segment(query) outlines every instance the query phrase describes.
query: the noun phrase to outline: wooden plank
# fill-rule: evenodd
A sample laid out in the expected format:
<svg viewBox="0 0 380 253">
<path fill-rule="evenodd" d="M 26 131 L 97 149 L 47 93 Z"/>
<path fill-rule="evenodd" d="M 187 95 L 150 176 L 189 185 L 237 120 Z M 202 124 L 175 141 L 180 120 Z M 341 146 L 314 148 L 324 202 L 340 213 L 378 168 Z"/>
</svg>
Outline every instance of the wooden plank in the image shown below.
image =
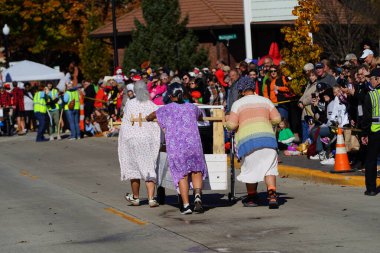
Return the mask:
<svg viewBox="0 0 380 253">
<path fill-rule="evenodd" d="M 223 122 L 215 121 L 213 124 L 213 154 L 225 154 L 224 139 L 224 131 Z M 221 109 L 213 109 L 213 117 L 220 118 L 224 118 L 224 111 Z"/>
</svg>

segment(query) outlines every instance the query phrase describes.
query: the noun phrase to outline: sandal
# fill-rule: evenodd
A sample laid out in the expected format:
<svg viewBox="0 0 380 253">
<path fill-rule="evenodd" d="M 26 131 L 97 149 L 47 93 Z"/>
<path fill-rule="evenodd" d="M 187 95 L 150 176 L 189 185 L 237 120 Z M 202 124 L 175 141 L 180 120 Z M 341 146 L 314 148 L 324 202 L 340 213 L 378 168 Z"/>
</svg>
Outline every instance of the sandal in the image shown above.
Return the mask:
<svg viewBox="0 0 380 253">
<path fill-rule="evenodd" d="M 271 190 L 269 190 L 268 193 L 269 209 L 277 209 L 279 206 L 278 200 L 278 196 L 276 192 L 277 191 Z"/>
</svg>

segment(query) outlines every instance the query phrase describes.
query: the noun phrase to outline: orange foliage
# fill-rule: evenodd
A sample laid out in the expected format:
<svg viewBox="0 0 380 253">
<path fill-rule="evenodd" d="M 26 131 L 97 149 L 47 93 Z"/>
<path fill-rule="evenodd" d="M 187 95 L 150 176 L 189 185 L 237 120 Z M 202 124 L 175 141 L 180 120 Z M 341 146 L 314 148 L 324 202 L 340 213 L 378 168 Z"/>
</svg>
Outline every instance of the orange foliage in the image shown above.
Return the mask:
<svg viewBox="0 0 380 253">
<path fill-rule="evenodd" d="M 301 95 L 302 86 L 304 86 L 307 82 L 306 78 L 303 72 L 303 67 L 307 62 L 315 63 L 319 61 L 319 56 L 322 51 L 321 47 L 313 43 L 311 34 L 318 32 L 319 28 L 318 29 L 319 22 L 314 18 L 319 11 L 319 9 L 314 0 L 298 0 L 299 5 L 295 7 L 291 14 L 298 17 L 295 22 L 295 25 L 291 27 L 287 26 L 282 28 L 281 31 L 285 36 L 286 46 L 281 51 L 281 55 L 287 64 L 283 67 L 283 72 L 286 76 L 290 76 L 292 79 L 291 88 L 296 94 Z"/>
</svg>

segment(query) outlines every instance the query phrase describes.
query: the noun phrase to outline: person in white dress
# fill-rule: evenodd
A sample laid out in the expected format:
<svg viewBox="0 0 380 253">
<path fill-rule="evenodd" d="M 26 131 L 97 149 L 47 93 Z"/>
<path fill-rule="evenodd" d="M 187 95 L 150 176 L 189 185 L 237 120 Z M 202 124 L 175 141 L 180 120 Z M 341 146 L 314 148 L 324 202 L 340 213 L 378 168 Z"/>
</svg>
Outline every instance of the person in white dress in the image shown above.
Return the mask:
<svg viewBox="0 0 380 253">
<path fill-rule="evenodd" d="M 131 120 L 132 114 L 136 119 L 141 112 L 143 118 L 159 108 L 151 101 L 147 87 L 144 81 L 137 81 L 134 86 L 135 97 L 127 102 L 124 108 L 124 114 L 120 130 L 118 144 L 118 152 L 121 171 L 121 180 L 126 181 L 130 180 L 131 184 L 132 192 L 125 195 L 126 200 L 132 205 L 138 206 L 140 203 L 139 196 L 140 180 L 144 180 L 146 184 L 148 194 L 148 198 L 150 207 L 154 207 L 158 206 L 158 202 L 154 198 L 155 186 L 157 178 L 156 172 L 157 160 L 159 156 L 160 142 L 160 128 L 156 122 L 143 122 L 141 127 L 138 122 L 132 124 Z"/>
</svg>

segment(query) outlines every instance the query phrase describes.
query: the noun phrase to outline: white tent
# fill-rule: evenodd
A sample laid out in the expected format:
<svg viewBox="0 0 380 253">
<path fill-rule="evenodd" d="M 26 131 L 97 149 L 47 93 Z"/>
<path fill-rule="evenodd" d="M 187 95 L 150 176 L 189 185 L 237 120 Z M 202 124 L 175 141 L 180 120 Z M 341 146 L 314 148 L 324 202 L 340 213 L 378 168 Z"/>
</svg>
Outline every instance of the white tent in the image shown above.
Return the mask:
<svg viewBox="0 0 380 253">
<path fill-rule="evenodd" d="M 26 60 L 19 62 L 5 70 L 2 72 L 3 81 L 32 81 L 55 80 L 60 80 L 64 78 L 64 74 L 58 70 L 54 69 L 42 64 Z"/>
</svg>

